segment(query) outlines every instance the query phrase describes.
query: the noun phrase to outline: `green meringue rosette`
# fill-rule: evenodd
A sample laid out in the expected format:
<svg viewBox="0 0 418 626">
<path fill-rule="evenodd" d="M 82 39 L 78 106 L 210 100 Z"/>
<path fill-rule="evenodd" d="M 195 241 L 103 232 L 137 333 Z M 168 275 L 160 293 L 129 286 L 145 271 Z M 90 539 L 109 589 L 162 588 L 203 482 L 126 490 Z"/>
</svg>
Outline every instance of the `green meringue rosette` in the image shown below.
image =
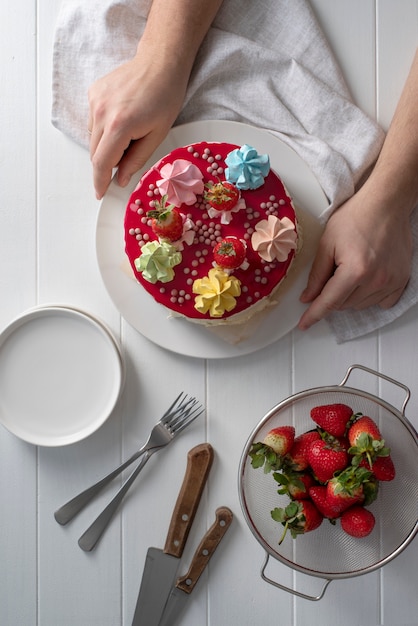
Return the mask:
<svg viewBox="0 0 418 626">
<path fill-rule="evenodd" d="M 175 274 L 173 267 L 181 263 L 182 259 L 182 254 L 173 246 L 167 242 L 152 241 L 145 244 L 141 249 L 141 255 L 134 261 L 137 271 L 141 273 L 144 279 L 153 284 L 157 282 L 167 283 L 173 280 Z"/>
</svg>

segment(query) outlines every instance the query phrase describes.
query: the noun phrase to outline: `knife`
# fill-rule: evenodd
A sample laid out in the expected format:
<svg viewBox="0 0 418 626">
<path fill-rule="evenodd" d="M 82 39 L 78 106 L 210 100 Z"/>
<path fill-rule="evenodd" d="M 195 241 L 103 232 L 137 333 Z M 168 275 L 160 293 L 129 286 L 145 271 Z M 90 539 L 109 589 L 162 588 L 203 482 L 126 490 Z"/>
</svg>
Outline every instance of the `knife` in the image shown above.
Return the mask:
<svg viewBox="0 0 418 626">
<path fill-rule="evenodd" d="M 147 554 L 138 598 L 133 619 L 132 626 L 158 626 L 169 594 L 174 583 L 177 570 L 197 509 L 212 463 L 214 454 L 212 446 L 206 442 L 195 447 L 188 452 L 186 469 L 183 481 L 173 512 L 165 544 L 164 550 L 150 547 Z"/>
<path fill-rule="evenodd" d="M 188 572 L 183 576 L 177 579 L 176 583 L 171 592 L 164 610 L 163 616 L 158 626 L 173 626 L 181 613 L 202 573 L 233 520 L 233 515 L 229 508 L 225 507 L 221 507 L 216 510 L 216 519 L 203 538 L 196 551 L 191 562 Z"/>
</svg>

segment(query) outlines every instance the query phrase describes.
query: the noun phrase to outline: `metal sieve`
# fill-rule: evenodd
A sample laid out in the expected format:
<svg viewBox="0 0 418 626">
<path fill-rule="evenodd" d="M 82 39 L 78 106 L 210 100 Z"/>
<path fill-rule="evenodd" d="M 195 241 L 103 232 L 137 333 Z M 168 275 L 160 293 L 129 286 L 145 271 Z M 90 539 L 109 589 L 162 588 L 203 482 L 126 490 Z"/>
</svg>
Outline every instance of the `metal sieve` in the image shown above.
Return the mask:
<svg viewBox="0 0 418 626">
<path fill-rule="evenodd" d="M 399 554 L 413 539 L 418 529 L 417 513 L 418 493 L 418 434 L 403 413 L 411 393 L 406 386 L 391 378 L 361 365 L 351 365 L 340 385 L 310 389 L 291 396 L 271 409 L 255 428 L 249 437 L 241 458 L 239 470 L 239 492 L 242 511 L 252 533 L 266 551 L 266 557 L 261 570 L 262 578 L 274 586 L 309 600 L 318 600 L 322 598 L 328 585 L 332 580 L 352 577 L 368 573 L 383 566 Z M 248 454 L 253 442 L 262 441 L 268 431 L 277 426 L 289 424 L 295 427 L 297 435 L 313 428 L 310 411 L 314 406 L 339 402 L 347 404 L 356 412 L 372 417 L 377 423 L 391 451 L 396 470 L 396 478 L 390 482 L 381 482 L 378 497 L 369 507 L 376 517 L 376 526 L 370 535 L 359 540 L 346 534 L 338 523 L 334 526 L 325 520 L 318 529 L 293 539 L 289 532 L 280 546 L 278 543 L 283 527 L 271 518 L 270 512 L 273 508 L 287 506 L 289 497 L 277 495 L 277 485 L 270 474 L 265 474 L 262 469 L 253 469 Z M 400 411 L 378 397 L 345 385 L 353 369 L 360 369 L 379 377 L 402 388 L 406 394 Z M 290 588 L 267 577 L 265 572 L 270 556 L 301 573 L 322 578 L 325 582 L 319 595 L 312 596 Z"/>
</svg>

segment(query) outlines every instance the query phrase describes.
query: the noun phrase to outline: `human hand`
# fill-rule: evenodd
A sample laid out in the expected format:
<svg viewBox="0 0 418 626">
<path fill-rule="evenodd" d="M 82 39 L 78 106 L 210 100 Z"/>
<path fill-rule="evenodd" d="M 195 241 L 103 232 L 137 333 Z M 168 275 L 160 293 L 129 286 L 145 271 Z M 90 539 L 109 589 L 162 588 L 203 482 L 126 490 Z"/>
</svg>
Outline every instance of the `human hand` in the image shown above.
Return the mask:
<svg viewBox="0 0 418 626">
<path fill-rule="evenodd" d="M 97 198 L 102 198 L 111 180 L 113 168 L 117 168 L 117 181 L 122 186 L 126 186 L 133 174 L 139 170 L 166 136 L 181 109 L 187 85 L 187 76 L 182 74 L 181 68 L 176 71 L 167 67 L 160 67 L 151 54 L 138 53 L 134 58 L 94 83 L 89 89 L 89 120 L 88 127 L 91 131 L 90 146 L 90 153 L 93 169 L 93 180 Z"/>
<path fill-rule="evenodd" d="M 303 303 L 311 303 L 299 321 L 299 328 L 304 330 L 325 317 L 331 312 L 350 308 L 360 310 L 373 305 L 389 308 L 397 302 L 406 287 L 410 274 L 412 251 L 412 238 L 408 211 L 396 211 L 396 204 L 391 203 L 389 197 L 382 199 L 377 194 L 369 193 L 367 183 L 362 189 L 338 209 L 330 218 L 320 241 L 318 250 L 311 269 L 307 286 L 300 298 Z"/>
</svg>

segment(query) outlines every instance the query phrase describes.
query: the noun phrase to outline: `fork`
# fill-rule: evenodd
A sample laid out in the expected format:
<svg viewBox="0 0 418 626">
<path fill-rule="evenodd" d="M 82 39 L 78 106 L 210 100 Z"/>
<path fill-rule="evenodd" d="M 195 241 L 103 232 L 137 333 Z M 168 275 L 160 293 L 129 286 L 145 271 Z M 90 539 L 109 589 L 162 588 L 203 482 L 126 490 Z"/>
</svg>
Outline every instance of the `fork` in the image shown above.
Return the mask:
<svg viewBox="0 0 418 626">
<path fill-rule="evenodd" d="M 176 399 L 153 428 L 145 444 L 123 463 L 96 483 L 79 494 L 55 511 L 54 516 L 57 522 L 64 525 L 73 519 L 103 488 L 125 469 L 141 456 L 144 456 L 135 470 L 127 480 L 103 513 L 113 505 L 115 510 L 128 489 L 154 452 L 163 448 L 167 445 L 185 428 L 202 413 L 203 409 L 196 399 L 188 396 L 182 392 Z"/>
</svg>

